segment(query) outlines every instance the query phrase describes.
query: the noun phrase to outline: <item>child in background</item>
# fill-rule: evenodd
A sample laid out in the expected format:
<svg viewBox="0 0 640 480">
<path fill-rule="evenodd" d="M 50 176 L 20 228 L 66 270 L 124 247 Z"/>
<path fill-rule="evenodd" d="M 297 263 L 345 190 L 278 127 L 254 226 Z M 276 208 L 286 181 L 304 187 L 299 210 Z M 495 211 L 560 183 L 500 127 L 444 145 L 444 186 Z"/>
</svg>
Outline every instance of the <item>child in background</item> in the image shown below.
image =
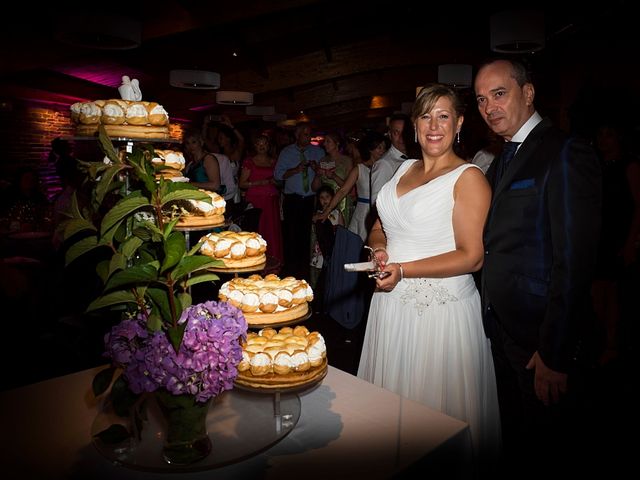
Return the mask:
<svg viewBox="0 0 640 480">
<path fill-rule="evenodd" d="M 331 254 L 335 237 L 335 227 L 338 225 L 344 225 L 344 219 L 340 211 L 336 208 L 330 212 L 328 218 L 324 221 L 313 221 L 312 228 L 311 244 L 312 248 L 311 257 L 310 285 L 315 289 L 319 282 L 322 270 Z M 331 202 L 335 194 L 335 192 L 331 186 L 324 184 L 316 191 L 317 207 L 317 211 L 322 212 Z"/>
</svg>

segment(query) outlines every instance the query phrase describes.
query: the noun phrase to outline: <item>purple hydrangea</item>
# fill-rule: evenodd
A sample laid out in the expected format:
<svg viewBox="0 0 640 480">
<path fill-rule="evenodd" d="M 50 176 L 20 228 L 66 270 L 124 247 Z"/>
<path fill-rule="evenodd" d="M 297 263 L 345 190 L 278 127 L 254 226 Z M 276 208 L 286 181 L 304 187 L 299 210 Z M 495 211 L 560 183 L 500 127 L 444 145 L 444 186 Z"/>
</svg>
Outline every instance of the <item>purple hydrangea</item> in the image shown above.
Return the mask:
<svg viewBox="0 0 640 480">
<path fill-rule="evenodd" d="M 179 323 L 186 324 L 183 338 L 178 353 L 173 347 L 164 331 L 154 332 L 147 331 L 145 316 L 141 314 L 132 319 L 125 320 L 113 327 L 110 333 L 105 336 L 106 350 L 105 355 L 112 359 L 113 363 L 123 368 L 125 376 L 133 393 L 151 392 L 162 387 L 176 395 L 193 394 L 200 403 L 231 388 L 238 373 L 237 366 L 243 357 L 240 339 L 246 337 L 247 324 L 242 311 L 226 302 L 209 301 L 204 303 L 191 306 L 183 311 Z"/>
</svg>

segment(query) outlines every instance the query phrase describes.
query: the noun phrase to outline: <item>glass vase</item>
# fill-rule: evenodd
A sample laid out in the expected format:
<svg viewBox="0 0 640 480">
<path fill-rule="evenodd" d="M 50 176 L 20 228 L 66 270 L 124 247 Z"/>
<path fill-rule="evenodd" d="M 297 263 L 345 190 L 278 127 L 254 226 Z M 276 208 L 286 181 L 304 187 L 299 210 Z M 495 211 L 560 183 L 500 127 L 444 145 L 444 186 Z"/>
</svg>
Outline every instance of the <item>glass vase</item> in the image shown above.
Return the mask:
<svg viewBox="0 0 640 480">
<path fill-rule="evenodd" d="M 195 400 L 195 396 L 189 395 L 174 395 L 165 390 L 157 390 L 155 396 L 166 423 L 165 437 L 162 450 L 164 459 L 167 463 L 175 465 L 189 465 L 207 457 L 211 451 L 212 445 L 207 430 L 207 415 L 212 399 L 202 403 Z"/>
</svg>

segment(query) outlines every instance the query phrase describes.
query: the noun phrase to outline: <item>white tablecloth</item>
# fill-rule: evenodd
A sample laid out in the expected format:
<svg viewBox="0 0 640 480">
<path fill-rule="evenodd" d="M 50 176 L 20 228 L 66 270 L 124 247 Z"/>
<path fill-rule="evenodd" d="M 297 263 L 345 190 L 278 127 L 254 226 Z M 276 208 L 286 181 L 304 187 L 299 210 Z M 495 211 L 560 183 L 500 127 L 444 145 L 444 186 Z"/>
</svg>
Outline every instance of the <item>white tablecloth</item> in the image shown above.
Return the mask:
<svg viewBox="0 0 640 480">
<path fill-rule="evenodd" d="M 2 442 L 0 458 L 4 478 L 148 479 L 190 478 L 197 479 L 255 478 L 336 480 L 343 478 L 388 478 L 410 467 L 424 473 L 435 468 L 446 469 L 448 478 L 465 477 L 470 471 L 470 438 L 467 424 L 361 380 L 330 366 L 323 383 L 311 391 L 300 394 L 301 416 L 294 430 L 277 444 L 264 452 L 240 463 L 207 471 L 175 475 L 141 472 L 110 463 L 91 444 L 90 428 L 97 412 L 97 402 L 90 390 L 91 381 L 98 369 L 91 369 L 0 394 L 0 410 L 2 418 Z"/>
</svg>

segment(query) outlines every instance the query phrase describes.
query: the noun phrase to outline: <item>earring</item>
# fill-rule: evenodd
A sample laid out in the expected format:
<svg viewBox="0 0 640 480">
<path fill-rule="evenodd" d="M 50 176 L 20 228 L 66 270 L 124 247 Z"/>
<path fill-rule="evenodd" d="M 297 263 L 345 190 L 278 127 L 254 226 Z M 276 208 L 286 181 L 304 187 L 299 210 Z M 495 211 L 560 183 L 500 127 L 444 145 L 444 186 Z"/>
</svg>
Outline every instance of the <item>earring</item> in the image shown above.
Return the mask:
<svg viewBox="0 0 640 480">
<path fill-rule="evenodd" d="M 457 131 L 456 136 L 456 143 L 460 143 L 460 131 Z"/>
<path fill-rule="evenodd" d="M 418 143 L 417 130 L 418 129 L 414 129 L 414 139 L 415 143 Z"/>
</svg>

